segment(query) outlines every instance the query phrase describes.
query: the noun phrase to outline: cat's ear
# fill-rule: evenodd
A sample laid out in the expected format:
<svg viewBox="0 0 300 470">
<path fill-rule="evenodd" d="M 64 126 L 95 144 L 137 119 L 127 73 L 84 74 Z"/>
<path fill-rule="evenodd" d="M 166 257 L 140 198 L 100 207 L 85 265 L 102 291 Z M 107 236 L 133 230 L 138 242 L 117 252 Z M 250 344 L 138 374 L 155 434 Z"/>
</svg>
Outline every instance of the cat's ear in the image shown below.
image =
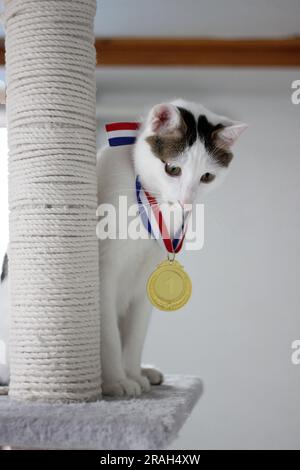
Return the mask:
<svg viewBox="0 0 300 470">
<path fill-rule="evenodd" d="M 148 120 L 148 124 L 153 132 L 157 134 L 169 134 L 177 130 L 181 123 L 181 119 L 179 111 L 177 107 L 171 104 L 167 103 L 163 103 L 157 105 L 152 108 L 149 114 Z"/>
<path fill-rule="evenodd" d="M 236 121 L 224 127 L 216 132 L 216 138 L 219 144 L 220 145 L 226 147 L 232 147 L 238 139 L 243 132 L 248 128 L 248 125 L 244 123 Z"/>
</svg>

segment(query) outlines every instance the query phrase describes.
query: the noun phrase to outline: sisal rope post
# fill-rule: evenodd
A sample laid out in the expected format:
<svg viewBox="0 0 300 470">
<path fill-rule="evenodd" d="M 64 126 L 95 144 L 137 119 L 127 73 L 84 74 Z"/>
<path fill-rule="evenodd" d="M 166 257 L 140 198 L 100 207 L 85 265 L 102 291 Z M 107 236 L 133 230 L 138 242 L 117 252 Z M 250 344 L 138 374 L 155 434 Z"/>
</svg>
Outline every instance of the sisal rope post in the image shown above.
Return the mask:
<svg viewBox="0 0 300 470">
<path fill-rule="evenodd" d="M 93 24 L 96 6 L 95 0 L 5 0 L 7 111 L 9 158 L 9 197 L 10 219 L 9 274 L 11 310 L 11 331 L 10 346 L 11 368 L 10 397 L 19 400 L 39 400 L 49 402 L 76 402 L 97 400 L 100 394 L 100 339 L 98 245 L 95 232 L 97 199 L 96 190 L 95 63 Z"/>
</svg>

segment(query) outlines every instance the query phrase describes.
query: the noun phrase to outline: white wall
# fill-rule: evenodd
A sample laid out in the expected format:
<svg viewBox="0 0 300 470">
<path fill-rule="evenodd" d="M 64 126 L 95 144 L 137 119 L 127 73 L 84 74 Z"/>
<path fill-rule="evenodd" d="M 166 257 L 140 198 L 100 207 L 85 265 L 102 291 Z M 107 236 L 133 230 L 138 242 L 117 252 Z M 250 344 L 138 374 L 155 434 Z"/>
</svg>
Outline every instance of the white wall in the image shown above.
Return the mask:
<svg viewBox="0 0 300 470">
<path fill-rule="evenodd" d="M 101 36 L 116 36 L 120 35 L 129 36 L 219 36 L 223 37 L 250 36 L 269 36 L 292 35 L 300 33 L 300 4 L 299 0 L 171 0 L 99 0 L 96 24 L 96 34 Z"/>
<path fill-rule="evenodd" d="M 172 448 L 240 448 L 300 448 L 299 434 L 300 418 L 299 396 L 300 388 L 300 367 L 291 364 L 292 342 L 300 337 L 300 298 L 299 289 L 300 267 L 300 220 L 299 216 L 300 196 L 299 176 L 300 172 L 299 144 L 300 107 L 291 103 L 291 82 L 299 77 L 299 70 L 175 69 L 171 70 L 151 69 L 147 70 L 97 71 L 100 88 L 99 114 L 103 117 L 116 119 L 118 111 L 121 118 L 136 118 L 145 106 L 178 94 L 203 102 L 207 106 L 249 123 L 249 128 L 237 144 L 231 172 L 223 187 L 208 197 L 205 203 L 205 245 L 201 252 L 186 252 L 179 257 L 193 280 L 193 297 L 183 310 L 168 313 L 154 312 L 148 336 L 144 358 L 146 363 L 154 363 L 167 373 L 187 373 L 202 376 L 204 383 L 204 395 Z"/>
<path fill-rule="evenodd" d="M 300 33 L 300 0 L 179 0 L 98 0 L 98 9 L 95 24 L 96 35 L 101 36 L 205 36 L 238 37 L 295 35 Z"/>
</svg>

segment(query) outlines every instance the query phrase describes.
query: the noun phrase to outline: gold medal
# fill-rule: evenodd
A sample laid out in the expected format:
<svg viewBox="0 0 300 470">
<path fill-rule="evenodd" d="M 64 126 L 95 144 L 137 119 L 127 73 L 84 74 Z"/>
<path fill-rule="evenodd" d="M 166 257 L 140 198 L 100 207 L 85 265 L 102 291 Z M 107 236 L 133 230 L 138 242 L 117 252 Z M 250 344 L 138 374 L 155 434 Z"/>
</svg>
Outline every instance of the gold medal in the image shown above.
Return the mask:
<svg viewBox="0 0 300 470">
<path fill-rule="evenodd" d="M 188 274 L 184 271 L 183 267 L 179 262 L 175 261 L 175 255 L 181 250 L 186 233 L 188 217 L 182 211 L 182 223 L 179 231 L 177 230 L 175 238 L 171 239 L 169 231 L 164 221 L 159 205 L 154 197 L 142 188 L 141 183 L 137 175 L 136 182 L 136 193 L 142 221 L 145 228 L 151 236 L 162 242 L 168 253 L 168 259 L 159 264 L 156 269 L 150 276 L 147 283 L 147 291 L 148 297 L 151 303 L 160 310 L 169 311 L 173 311 L 179 309 L 185 305 L 191 296 L 192 288 L 192 284 Z M 152 226 L 152 221 L 155 222 Z M 151 212 L 149 215 L 149 208 Z"/>
<path fill-rule="evenodd" d="M 191 296 L 192 290 L 192 284 L 188 275 L 184 270 L 182 265 L 177 261 L 167 259 L 158 265 L 155 271 L 151 275 L 148 280 L 147 287 L 147 291 L 148 297 L 151 303 L 160 310 L 171 311 L 179 309 L 185 305 Z"/>
</svg>

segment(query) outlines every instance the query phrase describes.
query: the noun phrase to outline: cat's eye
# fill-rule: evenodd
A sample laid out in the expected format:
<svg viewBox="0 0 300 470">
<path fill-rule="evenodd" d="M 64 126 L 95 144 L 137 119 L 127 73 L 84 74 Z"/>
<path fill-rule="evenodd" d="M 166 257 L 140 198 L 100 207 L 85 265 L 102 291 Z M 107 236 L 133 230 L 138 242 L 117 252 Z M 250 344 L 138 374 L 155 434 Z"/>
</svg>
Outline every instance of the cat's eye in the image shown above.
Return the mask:
<svg viewBox="0 0 300 470">
<path fill-rule="evenodd" d="M 169 163 L 166 163 L 165 166 L 165 171 L 168 175 L 173 177 L 177 177 L 181 175 L 181 168 L 178 166 L 173 165 Z"/>
<path fill-rule="evenodd" d="M 204 183 L 208 183 L 212 182 L 215 178 L 215 175 L 211 173 L 207 172 L 205 173 L 204 173 L 200 179 L 200 181 Z"/>
</svg>

